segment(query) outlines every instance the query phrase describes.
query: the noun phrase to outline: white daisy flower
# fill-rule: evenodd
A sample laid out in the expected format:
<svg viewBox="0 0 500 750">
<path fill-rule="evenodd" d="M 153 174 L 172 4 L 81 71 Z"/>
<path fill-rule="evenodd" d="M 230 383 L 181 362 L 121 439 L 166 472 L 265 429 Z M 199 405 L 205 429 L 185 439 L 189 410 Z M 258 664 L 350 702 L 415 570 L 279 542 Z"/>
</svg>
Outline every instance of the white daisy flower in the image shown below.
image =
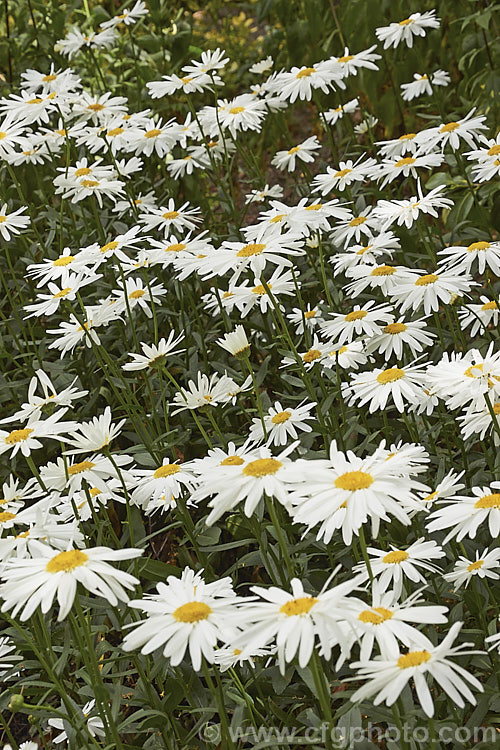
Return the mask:
<svg viewBox="0 0 500 750">
<path fill-rule="evenodd" d="M 236 635 L 238 625 L 242 624 L 242 604 L 246 600 L 237 596 L 233 590 L 231 579 L 226 577 L 207 584 L 200 574 L 186 567 L 180 579 L 169 575 L 166 583 L 159 582 L 156 587 L 158 593 L 147 595 L 142 599 L 130 601 L 128 605 L 145 613 L 147 618 L 128 627 L 134 627 L 125 637 L 121 647 L 127 652 L 140 648 L 142 653 L 148 654 L 160 648 L 173 667 L 180 664 L 188 649 L 193 669 L 199 672 L 203 657 L 209 663 L 214 663 L 217 641 L 228 642 Z"/>
<path fill-rule="evenodd" d="M 435 9 L 421 13 L 417 12 L 412 14 L 407 18 L 398 22 L 393 22 L 386 26 L 376 28 L 375 33 L 378 39 L 384 42 L 384 50 L 392 46 L 395 48 L 404 42 L 408 47 L 412 48 L 414 37 L 425 37 L 427 30 L 431 29 L 438 28 L 440 24 L 440 19 L 435 16 L 436 10 Z"/>
<path fill-rule="evenodd" d="M 496 300 L 490 300 L 487 296 L 481 295 L 479 298 L 482 304 L 465 303 L 458 311 L 458 316 L 464 329 L 471 326 L 470 336 L 475 337 L 478 333 L 483 334 L 486 329 L 492 324 L 495 329 L 498 325 L 500 311 Z"/>
<path fill-rule="evenodd" d="M 455 537 L 458 543 L 467 536 L 474 539 L 480 527 L 484 532 L 487 525 L 490 534 L 494 540 L 500 535 L 500 482 L 493 482 L 490 486 L 472 487 L 473 497 L 459 496 L 450 499 L 447 505 L 434 511 L 429 517 L 428 530 L 432 532 L 444 529 L 451 529 L 444 539 L 443 544 Z"/>
<path fill-rule="evenodd" d="M 401 413 L 405 412 L 407 406 L 418 400 L 423 387 L 423 369 L 425 365 L 411 366 L 393 367 L 382 369 L 377 368 L 371 371 L 360 372 L 351 376 L 350 384 L 342 384 L 342 391 L 349 404 L 357 404 L 358 408 L 368 404 L 370 413 L 391 407 L 390 399 L 394 404 L 395 408 Z"/>
<path fill-rule="evenodd" d="M 489 551 L 486 547 L 481 554 L 476 549 L 475 556 L 475 560 L 470 560 L 461 555 L 456 562 L 453 570 L 443 576 L 447 580 L 454 583 L 454 591 L 456 591 L 465 584 L 466 589 L 473 577 L 483 579 L 488 578 L 494 580 L 500 579 L 500 560 L 500 548 Z"/>
<path fill-rule="evenodd" d="M 262 599 L 254 603 L 249 603 L 244 607 L 245 629 L 234 641 L 234 645 L 242 650 L 243 654 L 252 654 L 255 650 L 271 643 L 276 644 L 280 671 L 284 674 L 286 663 L 298 656 L 299 667 L 305 668 L 310 661 L 317 638 L 323 653 L 329 658 L 334 643 L 339 643 L 343 646 L 345 639 L 337 623 L 342 619 L 348 596 L 357 586 L 356 578 L 322 591 L 314 596 L 305 592 L 302 582 L 294 577 L 290 583 L 291 593 L 273 586 L 266 588 L 255 586 L 250 589 Z"/>
<path fill-rule="evenodd" d="M 131 494 L 131 502 L 145 509 L 149 508 L 151 512 L 154 504 L 155 510 L 159 507 L 175 507 L 175 499 L 183 492 L 192 490 L 194 477 L 184 466 L 177 463 L 170 463 L 169 458 L 164 458 L 161 466 L 151 469 L 135 469 L 131 472 L 133 477 L 132 483 L 135 487 Z"/>
<path fill-rule="evenodd" d="M 268 411 L 264 416 L 264 423 L 266 428 L 267 436 L 266 445 L 273 445 L 277 446 L 286 445 L 289 439 L 297 440 L 298 436 L 298 431 L 307 432 L 312 432 L 312 427 L 308 425 L 306 420 L 315 419 L 309 412 L 316 406 L 315 402 L 304 404 L 303 402 L 296 407 L 285 407 L 277 400 L 272 408 L 271 406 Z M 254 418 L 249 434 L 249 441 L 257 443 L 264 441 L 264 434 L 261 418 Z"/>
<path fill-rule="evenodd" d="M 330 317 L 320 327 L 321 334 L 339 344 L 350 343 L 355 337 L 364 336 L 370 337 L 382 333 L 383 324 L 388 324 L 394 322 L 393 308 L 388 305 L 376 305 L 375 301 L 370 300 L 362 306 L 356 304 L 352 311 L 346 314 L 340 313 L 331 313 Z"/>
<path fill-rule="evenodd" d="M 344 544 L 350 546 L 354 535 L 359 536 L 359 529 L 370 519 L 372 523 L 373 536 L 377 536 L 380 522 L 393 516 L 406 526 L 410 524 L 408 511 L 418 506 L 413 491 L 422 485 L 407 477 L 403 477 L 397 469 L 393 470 L 381 452 L 382 446 L 373 454 L 364 458 L 358 457 L 351 451 L 344 453 L 337 449 L 336 441 L 331 442 L 329 460 L 297 460 L 290 475 L 295 485 L 289 495 L 289 511 L 295 523 L 305 524 L 308 530 L 318 526 L 317 538 L 328 544 L 337 530 L 341 528 Z"/>
<path fill-rule="evenodd" d="M 29 216 L 21 216 L 27 209 L 26 205 L 14 211 L 10 212 L 8 210 L 8 204 L 4 203 L 0 209 L 0 234 L 5 241 L 9 241 L 14 236 L 18 235 L 30 225 L 31 221 Z M 0 145 L 2 142 L 0 139 Z"/>
<path fill-rule="evenodd" d="M 451 246 L 438 251 L 438 255 L 444 256 L 440 263 L 443 268 L 470 274 L 475 261 L 477 261 L 477 271 L 481 274 L 485 273 L 486 268 L 490 268 L 495 276 L 500 276 L 500 242 L 478 241 L 466 246 Z"/>
<path fill-rule="evenodd" d="M 105 547 L 78 549 L 70 549 L 60 552 L 45 544 L 33 541 L 30 548 L 32 557 L 8 561 L 2 573 L 2 582 L 0 586 L 0 597 L 4 600 L 1 611 L 6 612 L 12 610 L 12 617 L 18 617 L 24 623 L 40 605 L 43 614 L 48 613 L 56 596 L 59 606 L 58 621 L 62 621 L 68 614 L 72 607 L 77 590 L 78 583 L 82 584 L 89 592 L 103 598 L 112 606 L 117 606 L 119 601 L 125 602 L 129 600 L 126 590 L 130 590 L 140 582 L 135 577 L 112 566 L 107 562 L 137 558 L 143 554 L 143 550 L 134 548 L 130 549 L 112 550 Z"/>
<path fill-rule="evenodd" d="M 365 679 L 369 681 L 354 693 L 351 699 L 355 703 L 370 699 L 376 706 L 383 702 L 389 706 L 393 705 L 410 680 L 413 680 L 417 697 L 426 715 L 430 717 L 434 716 L 434 703 L 425 675 L 429 674 L 458 707 L 463 708 L 465 704 L 464 698 L 475 706 L 476 700 L 467 683 L 480 693 L 485 690 L 476 678 L 462 667 L 453 663 L 449 657 L 480 653 L 468 650 L 472 643 L 467 643 L 452 647 L 452 644 L 464 623 L 455 622 L 441 643 L 436 647 L 428 638 L 423 649 L 421 643 L 411 644 L 409 652 L 402 654 L 399 649 L 384 652 L 381 657 L 372 661 L 363 661 L 353 662 L 350 666 L 359 670 L 353 680 Z"/>
<path fill-rule="evenodd" d="M 128 371 L 134 371 L 161 366 L 164 362 L 167 356 L 180 353 L 185 351 L 185 349 L 178 349 L 177 346 L 184 338 L 183 333 L 175 338 L 175 333 L 172 329 L 167 339 L 163 338 L 159 340 L 157 345 L 153 344 L 149 345 L 140 341 L 143 354 L 129 353 L 129 356 L 132 357 L 132 361 L 122 365 L 122 369 Z"/>
<path fill-rule="evenodd" d="M 208 505 L 211 510 L 205 521 L 208 527 L 217 522 L 224 513 L 232 510 L 241 503 L 244 503 L 243 513 L 250 518 L 265 496 L 274 498 L 285 507 L 288 503 L 289 485 L 288 474 L 293 462 L 287 457 L 295 448 L 298 443 L 293 443 L 275 457 L 265 446 L 255 449 L 241 458 L 206 471 L 204 475 L 199 477 L 200 485 L 190 497 L 195 504 L 210 498 Z"/>
<path fill-rule="evenodd" d="M 368 547 L 371 568 L 373 576 L 378 579 L 381 590 L 387 590 L 392 585 L 398 598 L 401 594 L 406 577 L 414 583 L 421 583 L 426 584 L 426 580 L 419 569 L 434 572 L 441 572 L 440 568 L 428 561 L 445 557 L 445 551 L 434 541 L 425 541 L 423 537 L 404 549 L 398 549 L 392 544 L 390 552 L 374 548 Z M 353 570 L 364 580 L 370 578 L 365 561 L 355 566 Z"/>
<path fill-rule="evenodd" d="M 108 449 L 111 443 L 120 433 L 121 429 L 127 420 L 123 419 L 116 423 L 112 423 L 112 415 L 110 407 L 106 406 L 103 414 L 98 417 L 93 417 L 89 422 L 82 422 L 76 425 L 77 429 L 67 442 L 75 448 L 65 452 L 69 455 L 87 452 L 99 452 L 105 449 Z"/>
<path fill-rule="evenodd" d="M 72 719 L 79 718 L 85 718 L 87 730 L 92 737 L 106 737 L 103 720 L 98 715 L 90 716 L 91 713 L 95 706 L 96 701 L 93 699 L 76 712 Z M 57 745 L 62 742 L 65 742 L 68 738 L 66 731 L 64 729 L 64 720 L 60 718 L 50 718 L 47 722 L 49 726 L 62 732 L 53 739 L 54 744 Z"/>
<path fill-rule="evenodd" d="M 287 150 L 277 152 L 270 162 L 280 170 L 287 170 L 292 173 L 296 168 L 296 160 L 298 159 L 306 163 L 312 163 L 316 156 L 315 152 L 322 147 L 316 136 L 311 136 L 301 143 Z"/>
<path fill-rule="evenodd" d="M 451 76 L 444 70 L 439 69 L 430 75 L 415 73 L 413 77 L 413 81 L 405 84 L 401 84 L 402 95 L 402 99 L 406 101 L 410 101 L 425 94 L 431 96 L 433 92 L 433 87 L 445 87 L 449 85 L 451 81 Z"/>
<path fill-rule="evenodd" d="M 397 305 L 402 313 L 411 308 L 415 311 L 423 306 L 425 315 L 439 311 L 440 303 L 449 304 L 455 296 L 469 292 L 472 286 L 477 285 L 470 275 L 452 270 L 438 269 L 438 271 L 424 274 L 419 274 L 410 270 L 407 277 L 396 284 L 391 292 L 391 302 Z"/>
<path fill-rule="evenodd" d="M 365 343 L 365 353 L 371 354 L 376 351 L 384 356 L 387 361 L 394 354 L 399 361 L 402 357 L 405 347 L 409 348 L 414 358 L 427 347 L 432 344 L 436 334 L 430 332 L 424 318 L 414 321 L 405 320 L 401 316 L 398 320 L 383 327 L 380 334 L 372 334 Z"/>
<path fill-rule="evenodd" d="M 351 114 L 356 111 L 359 107 L 359 102 L 358 98 L 354 98 L 344 104 L 328 110 L 324 112 L 324 117 L 326 121 L 329 125 L 333 125 L 339 120 L 343 118 L 344 114 Z"/>
</svg>

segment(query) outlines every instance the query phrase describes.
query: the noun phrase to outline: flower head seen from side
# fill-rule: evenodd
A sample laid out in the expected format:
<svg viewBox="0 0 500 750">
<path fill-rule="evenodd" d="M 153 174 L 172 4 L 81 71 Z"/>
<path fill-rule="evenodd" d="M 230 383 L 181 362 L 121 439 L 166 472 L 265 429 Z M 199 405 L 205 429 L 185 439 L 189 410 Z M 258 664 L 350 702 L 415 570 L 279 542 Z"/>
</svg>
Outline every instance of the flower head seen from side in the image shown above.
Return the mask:
<svg viewBox="0 0 500 750">
<path fill-rule="evenodd" d="M 29 226 L 31 220 L 29 216 L 24 216 L 22 215 L 27 209 L 26 205 L 14 211 L 8 211 L 8 204 L 4 203 L 0 208 L 0 234 L 5 241 L 9 241 L 14 236 L 18 235 Z M 0 145 L 2 142 L 0 139 Z"/>
<path fill-rule="evenodd" d="M 56 596 L 59 607 L 58 621 L 65 619 L 72 607 L 79 582 L 91 593 L 103 598 L 114 607 L 121 601 L 129 601 L 127 592 L 140 582 L 135 577 L 112 566 L 108 561 L 128 560 L 141 556 L 144 551 L 136 548 L 117 550 L 100 547 L 59 551 L 39 542 L 33 541 L 30 549 L 31 557 L 9 561 L 1 574 L 0 596 L 3 600 L 2 612 L 12 611 L 12 617 L 19 616 L 21 621 L 27 620 L 40 605 L 43 614 L 49 611 Z"/>
<path fill-rule="evenodd" d="M 463 708 L 466 700 L 473 705 L 477 703 L 469 685 L 479 692 L 485 691 L 482 685 L 472 674 L 453 662 L 449 657 L 479 653 L 483 653 L 469 650 L 473 643 L 465 643 L 458 646 L 452 646 L 463 624 L 462 622 L 454 622 L 444 639 L 436 647 L 428 638 L 423 649 L 421 644 L 412 644 L 406 653 L 401 653 L 399 649 L 389 649 L 376 660 L 354 662 L 350 666 L 358 671 L 354 680 L 364 679 L 368 681 L 354 693 L 351 700 L 355 703 L 372 699 L 375 706 L 383 702 L 389 706 L 393 705 L 409 681 L 413 680 L 418 700 L 426 715 L 430 717 L 434 716 L 434 705 L 431 693 L 427 682 L 426 675 L 432 678 L 459 707 Z"/>
<path fill-rule="evenodd" d="M 163 366 L 167 357 L 185 351 L 185 349 L 178 349 L 177 346 L 184 338 L 183 333 L 176 337 L 174 331 L 171 331 L 167 339 L 161 338 L 158 343 L 149 345 L 143 342 L 140 342 L 143 354 L 129 353 L 133 360 L 122 365 L 122 369 L 128 371 L 136 371 L 150 368 L 154 369 Z"/>
<path fill-rule="evenodd" d="M 415 37 L 425 37 L 428 30 L 438 28 L 440 24 L 440 19 L 436 17 L 436 10 L 431 10 L 423 13 L 415 12 L 408 17 L 398 22 L 393 22 L 386 26 L 376 28 L 375 32 L 378 39 L 384 42 L 384 50 L 392 46 L 396 49 L 402 42 L 411 48 Z"/>
<path fill-rule="evenodd" d="M 66 453 L 69 455 L 87 452 L 97 452 L 109 449 L 110 444 L 120 433 L 121 429 L 127 420 L 125 418 L 116 424 L 112 422 L 112 414 L 109 405 L 100 417 L 93 417 L 90 421 L 82 423 L 78 425 L 78 432 L 74 433 L 68 443 L 74 447 Z"/>
<path fill-rule="evenodd" d="M 233 331 L 225 334 L 222 338 L 217 340 L 218 344 L 232 355 L 240 359 L 244 359 L 248 357 L 250 350 L 250 344 L 247 338 L 246 333 L 242 325 L 238 325 Z"/>
<path fill-rule="evenodd" d="M 481 527 L 487 527 L 492 538 L 496 539 L 500 533 L 500 482 L 496 481 L 489 486 L 477 486 L 472 488 L 473 496 L 458 496 L 450 498 L 443 507 L 436 510 L 429 516 L 429 521 L 427 525 L 428 531 L 432 533 L 439 530 L 450 529 L 443 541 L 443 545 L 455 537 L 458 543 L 467 536 L 474 539 Z"/>
<path fill-rule="evenodd" d="M 227 577 L 208 583 L 202 578 L 202 571 L 197 572 L 185 567 L 180 578 L 169 576 L 166 583 L 157 583 L 157 593 L 146 595 L 143 599 L 130 601 L 128 605 L 147 614 L 140 623 L 132 625 L 121 646 L 126 651 L 140 649 L 145 655 L 161 648 L 164 657 L 170 660 L 172 666 L 179 665 L 188 651 L 194 671 L 199 671 L 204 657 L 208 663 L 214 663 L 217 641 L 227 642 L 233 639 L 242 618 L 241 605 L 245 600 L 235 594 L 232 587 L 231 579 Z"/>
</svg>

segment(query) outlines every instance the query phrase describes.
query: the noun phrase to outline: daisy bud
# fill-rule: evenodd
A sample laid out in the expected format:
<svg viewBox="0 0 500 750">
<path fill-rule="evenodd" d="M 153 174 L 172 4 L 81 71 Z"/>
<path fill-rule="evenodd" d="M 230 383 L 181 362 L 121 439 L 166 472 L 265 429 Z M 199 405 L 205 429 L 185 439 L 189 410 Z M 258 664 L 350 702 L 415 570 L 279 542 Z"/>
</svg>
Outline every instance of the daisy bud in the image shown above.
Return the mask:
<svg viewBox="0 0 500 750">
<path fill-rule="evenodd" d="M 238 325 L 234 331 L 226 334 L 222 338 L 217 340 L 217 343 L 231 354 L 239 359 L 247 357 L 250 349 L 250 346 L 243 326 Z"/>
<path fill-rule="evenodd" d="M 8 708 L 12 713 L 16 713 L 22 709 L 25 705 L 24 698 L 22 694 L 16 694 L 11 697 Z"/>
</svg>

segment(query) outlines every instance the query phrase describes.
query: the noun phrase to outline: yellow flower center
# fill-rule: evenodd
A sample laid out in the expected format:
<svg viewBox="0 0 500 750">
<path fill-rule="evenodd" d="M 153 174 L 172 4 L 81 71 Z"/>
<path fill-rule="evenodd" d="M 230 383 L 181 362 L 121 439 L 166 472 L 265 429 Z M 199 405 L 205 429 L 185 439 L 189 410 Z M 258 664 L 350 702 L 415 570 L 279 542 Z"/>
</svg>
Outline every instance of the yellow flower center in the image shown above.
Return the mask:
<svg viewBox="0 0 500 750">
<path fill-rule="evenodd" d="M 192 601 L 180 606 L 172 613 L 174 618 L 179 622 L 188 623 L 195 623 L 207 619 L 212 612 L 212 608 L 203 602 Z"/>
<path fill-rule="evenodd" d="M 4 438 L 5 443 L 12 445 L 23 441 L 28 439 L 30 435 L 35 431 L 29 428 L 25 428 L 12 431 Z"/>
<path fill-rule="evenodd" d="M 482 311 L 493 310 L 497 310 L 498 308 L 496 301 L 490 301 L 490 302 L 483 304 L 481 308 Z"/>
<path fill-rule="evenodd" d="M 358 618 L 361 622 L 366 623 L 378 625 L 387 620 L 391 619 L 393 616 L 393 612 L 383 607 L 374 607 L 370 610 L 365 610 L 360 613 Z"/>
<path fill-rule="evenodd" d="M 142 289 L 138 289 L 129 294 L 129 299 L 138 299 L 142 298 L 145 294 L 145 290 Z"/>
<path fill-rule="evenodd" d="M 426 286 L 436 282 L 440 277 L 436 274 L 430 273 L 432 274 L 427 274 L 418 278 L 415 282 L 415 286 Z"/>
<path fill-rule="evenodd" d="M 46 566 L 46 571 L 54 574 L 60 572 L 70 572 L 86 563 L 89 558 L 87 554 L 79 550 L 62 551 L 50 559 Z"/>
<path fill-rule="evenodd" d="M 6 511 L 2 511 L 4 512 L 0 512 L 0 523 L 4 523 L 8 521 L 12 520 L 17 516 L 15 515 L 17 514 Z"/>
<path fill-rule="evenodd" d="M 254 294 L 266 294 L 266 291 L 263 285 L 262 284 L 257 286 L 251 289 Z M 272 288 L 271 285 L 267 284 L 270 289 Z"/>
<path fill-rule="evenodd" d="M 181 470 L 179 465 L 174 463 L 175 464 L 167 464 L 160 467 L 155 471 L 153 475 L 154 479 L 165 478 L 173 475 L 177 473 Z"/>
<path fill-rule="evenodd" d="M 112 241 L 100 247 L 100 251 L 101 253 L 105 253 L 108 251 L 113 250 L 117 248 L 119 244 L 117 241 Z"/>
<path fill-rule="evenodd" d="M 306 68 L 298 72 L 296 76 L 297 79 L 305 78 L 310 76 L 314 73 L 316 72 L 314 67 L 306 67 Z"/>
<path fill-rule="evenodd" d="M 249 257 L 261 254 L 265 248 L 267 244 L 259 243 L 252 243 L 246 245 L 237 252 L 237 257 Z"/>
<path fill-rule="evenodd" d="M 405 26 L 410 24 L 414 21 L 410 17 L 399 22 L 400 27 L 401 26 Z"/>
<path fill-rule="evenodd" d="M 397 665 L 400 669 L 404 669 L 412 667 L 417 667 L 431 659 L 431 655 L 426 649 L 421 651 L 416 651 L 410 652 L 398 658 Z"/>
<path fill-rule="evenodd" d="M 124 132 L 124 128 L 122 127 L 117 127 L 108 131 L 107 132 L 107 136 L 112 137 L 114 137 Z"/>
<path fill-rule="evenodd" d="M 404 377 L 405 371 L 402 369 L 396 367 L 387 369 L 378 374 L 376 378 L 380 384 L 385 384 L 394 382 Z"/>
<path fill-rule="evenodd" d="M 167 220 L 173 220 L 179 216 L 179 212 L 175 210 L 173 211 L 168 211 L 162 214 L 162 217 Z"/>
<path fill-rule="evenodd" d="M 244 475 L 260 478 L 268 475 L 272 475 L 276 473 L 282 465 L 283 463 L 273 458 L 260 458 L 262 459 L 257 459 L 247 464 L 242 470 Z"/>
<path fill-rule="evenodd" d="M 500 493 L 493 493 L 482 496 L 476 503 L 474 507 L 481 509 L 485 509 L 496 508 L 500 509 Z"/>
<path fill-rule="evenodd" d="M 480 569 L 484 564 L 484 560 L 479 560 L 475 562 L 468 565 L 467 570 L 469 572 Z"/>
<path fill-rule="evenodd" d="M 483 251 L 487 250 L 490 246 L 490 243 L 486 241 L 481 241 L 473 243 L 467 247 L 467 251 L 470 252 L 479 251 Z"/>
<path fill-rule="evenodd" d="M 334 356 L 342 354 L 349 350 L 347 346 L 342 346 L 341 348 L 337 350 L 331 350 L 333 351 L 329 352 L 329 356 L 333 357 Z"/>
<path fill-rule="evenodd" d="M 500 144 L 496 144 L 488 150 L 487 154 L 489 155 L 487 156 L 496 156 L 500 154 Z"/>
<path fill-rule="evenodd" d="M 180 81 L 181 80 L 183 84 L 187 84 L 191 82 L 194 79 L 191 77 L 187 77 L 187 76 L 185 77 L 181 77 Z"/>
<path fill-rule="evenodd" d="M 179 252 L 183 251 L 186 247 L 186 245 L 182 243 L 174 243 L 164 248 L 165 253 L 166 252 Z"/>
<path fill-rule="evenodd" d="M 321 356 L 321 352 L 319 350 L 315 349 L 311 349 L 306 353 L 302 357 L 304 362 L 309 363 L 316 360 L 317 359 Z"/>
<path fill-rule="evenodd" d="M 242 113 L 244 110 L 245 112 L 245 108 L 241 106 L 236 106 L 238 107 L 234 107 L 229 110 L 229 113 L 234 115 Z"/>
<path fill-rule="evenodd" d="M 100 103 L 96 102 L 98 103 L 89 104 L 87 108 L 95 112 L 101 111 L 104 109 L 104 105 Z"/>
<path fill-rule="evenodd" d="M 383 265 L 377 267 L 372 271 L 370 275 L 375 277 L 380 276 L 388 276 L 392 275 L 396 272 L 397 268 L 387 265 Z"/>
<path fill-rule="evenodd" d="M 101 494 L 101 490 L 95 487 L 91 488 L 90 487 L 89 494 L 92 496 L 90 497 L 94 497 L 100 494 Z"/>
<path fill-rule="evenodd" d="M 402 167 L 413 164 L 416 160 L 414 157 L 406 157 L 397 161 L 395 164 L 396 167 Z"/>
<path fill-rule="evenodd" d="M 6 136 L 7 138 L 7 133 L 3 131 L 0 131 L 0 140 L 3 140 Z"/>
<path fill-rule="evenodd" d="M 350 322 L 362 319 L 368 314 L 367 311 L 363 310 L 357 310 L 350 313 L 345 316 L 345 321 Z"/>
<path fill-rule="evenodd" d="M 472 365 L 465 370 L 464 375 L 470 378 L 480 377 L 482 375 L 483 371 L 483 364 L 481 363 L 476 364 L 478 365 Z M 476 370 L 480 372 L 475 372 Z"/>
<path fill-rule="evenodd" d="M 90 174 L 92 170 L 90 168 L 86 167 L 79 167 L 81 168 L 76 169 L 74 175 L 75 177 L 79 177 L 83 176 L 88 175 Z"/>
<path fill-rule="evenodd" d="M 387 554 L 382 558 L 382 562 L 386 564 L 399 564 L 409 558 L 409 554 L 405 551 L 401 550 L 394 550 Z"/>
<path fill-rule="evenodd" d="M 366 489 L 370 487 L 374 481 L 374 479 L 371 474 L 363 471 L 350 471 L 342 474 L 334 480 L 334 484 L 336 488 L 351 492 Z"/>
<path fill-rule="evenodd" d="M 95 187 L 99 185 L 99 182 L 96 180 L 84 180 L 86 179 L 82 180 L 81 184 L 83 187 L 88 188 Z"/>
<path fill-rule="evenodd" d="M 57 293 L 53 295 L 53 299 L 62 298 L 66 296 L 71 290 L 71 288 L 70 287 L 66 287 Z"/>
<path fill-rule="evenodd" d="M 399 137 L 398 140 L 403 141 L 407 140 L 411 140 L 415 138 L 416 137 L 416 133 L 407 133 L 409 134 L 405 134 Z"/>
<path fill-rule="evenodd" d="M 310 311 L 306 311 L 304 314 L 304 318 L 306 319 L 310 319 L 316 316 L 317 312 L 316 310 L 312 310 Z"/>
<path fill-rule="evenodd" d="M 348 174 L 353 171 L 352 169 L 348 168 L 344 168 L 344 169 L 337 171 L 334 176 L 336 178 L 342 178 L 346 176 Z"/>
<path fill-rule="evenodd" d="M 149 130 L 145 133 L 145 137 L 149 139 L 149 138 L 153 138 L 158 136 L 162 133 L 161 129 L 155 128 Z"/>
<path fill-rule="evenodd" d="M 239 456 L 235 455 L 231 456 L 229 456 L 222 460 L 220 463 L 221 466 L 236 466 L 240 465 L 244 463 L 244 459 Z"/>
<path fill-rule="evenodd" d="M 71 476 L 78 474 L 91 469 L 92 469 L 96 464 L 88 460 L 84 460 L 84 461 L 77 463 L 73 465 L 68 468 L 68 475 Z"/>
<path fill-rule="evenodd" d="M 289 411 L 281 411 L 273 416 L 271 420 L 274 424 L 281 424 L 287 421 L 292 415 L 293 414 Z"/>
<path fill-rule="evenodd" d="M 270 219 L 270 223 L 277 223 L 283 220 L 283 217 L 284 219 L 286 215 L 284 214 L 279 214 L 274 217 Z"/>
<path fill-rule="evenodd" d="M 365 216 L 362 216 L 354 218 L 349 222 L 349 226 L 353 227 L 358 226 L 362 224 L 367 221 L 367 217 Z"/>
<path fill-rule="evenodd" d="M 423 502 L 431 501 L 432 500 L 438 495 L 438 491 L 434 491 L 422 499 Z"/>
<path fill-rule="evenodd" d="M 455 122 L 451 122 L 441 127 L 439 132 L 442 133 L 446 133 L 455 131 L 459 127 L 459 123 Z"/>
<path fill-rule="evenodd" d="M 337 62 L 341 63 L 345 63 L 350 61 L 350 60 L 354 59 L 354 56 L 352 55 L 347 55 L 345 56 L 339 57 L 337 60 Z"/>
<path fill-rule="evenodd" d="M 392 335 L 401 333 L 407 330 L 407 325 L 403 323 L 393 323 L 385 326 L 383 332 L 387 334 L 392 334 Z"/>
<path fill-rule="evenodd" d="M 42 81 L 45 82 L 51 82 L 57 79 L 57 75 L 53 74 L 47 74 L 42 77 Z"/>
<path fill-rule="evenodd" d="M 315 210 L 319 210 L 322 208 L 322 204 L 320 202 L 319 204 L 315 204 L 308 206 L 305 207 L 305 210 L 311 211 Z"/>
<path fill-rule="evenodd" d="M 300 146 L 295 146 L 288 150 L 288 154 L 291 155 L 298 152 L 300 150 Z"/>
<path fill-rule="evenodd" d="M 41 98 L 34 98 L 27 101 L 28 104 L 39 104 L 43 103 L 43 99 Z"/>
<path fill-rule="evenodd" d="M 279 611 L 288 617 L 308 614 L 313 607 L 318 602 L 317 598 L 310 596 L 306 596 L 290 600 L 281 606 Z"/>
</svg>

